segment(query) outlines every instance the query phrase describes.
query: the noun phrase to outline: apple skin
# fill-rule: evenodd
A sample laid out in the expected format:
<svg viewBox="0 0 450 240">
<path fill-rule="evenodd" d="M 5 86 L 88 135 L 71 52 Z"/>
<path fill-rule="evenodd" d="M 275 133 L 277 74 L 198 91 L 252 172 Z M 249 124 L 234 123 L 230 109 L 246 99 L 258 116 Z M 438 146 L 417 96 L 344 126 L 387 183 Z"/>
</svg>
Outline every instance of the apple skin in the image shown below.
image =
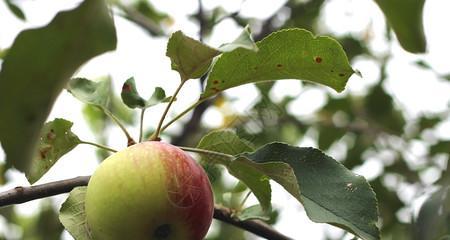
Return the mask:
<svg viewBox="0 0 450 240">
<path fill-rule="evenodd" d="M 87 221 L 94 240 L 200 240 L 204 238 L 210 226 L 213 217 L 214 207 L 213 195 L 208 177 L 202 168 L 186 153 L 177 147 L 163 142 L 150 141 L 133 145 L 122 151 L 115 153 L 103 161 L 90 179 L 87 189 L 85 201 L 85 209 Z"/>
</svg>

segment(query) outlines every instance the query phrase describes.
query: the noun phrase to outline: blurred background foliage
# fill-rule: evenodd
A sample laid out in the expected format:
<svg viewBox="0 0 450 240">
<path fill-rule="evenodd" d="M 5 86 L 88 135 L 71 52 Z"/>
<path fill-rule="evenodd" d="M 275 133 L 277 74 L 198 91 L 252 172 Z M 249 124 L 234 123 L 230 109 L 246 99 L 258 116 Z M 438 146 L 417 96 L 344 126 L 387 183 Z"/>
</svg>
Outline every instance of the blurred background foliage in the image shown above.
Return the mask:
<svg viewBox="0 0 450 240">
<path fill-rule="evenodd" d="M 383 239 L 412 239 L 415 232 L 413 214 L 405 214 L 405 210 L 411 209 L 415 199 L 429 193 L 431 189 L 441 185 L 447 185 L 448 179 L 447 163 L 450 150 L 450 140 L 436 138 L 436 129 L 439 124 L 449 120 L 450 111 L 427 113 L 411 118 L 399 104 L 385 86 L 385 81 L 389 76 L 387 65 L 391 56 L 389 52 L 374 52 L 368 45 L 368 37 L 364 34 L 353 34 L 334 36 L 332 31 L 325 28 L 318 21 L 327 0 L 311 0 L 307 1 L 289 0 L 271 16 L 265 19 L 251 19 L 243 17 L 239 11 L 229 12 L 220 7 L 209 10 L 200 7 L 197 13 L 190 16 L 191 20 L 199 26 L 199 39 L 208 39 L 216 25 L 225 19 L 231 19 L 243 27 L 250 23 L 256 41 L 279 29 L 295 27 L 334 37 L 342 44 L 351 62 L 360 57 L 374 61 L 379 69 L 379 79 L 364 93 L 353 94 L 349 92 L 337 95 L 327 91 L 325 104 L 312 114 L 305 116 L 293 115 L 289 110 L 289 105 L 297 98 L 287 95 L 280 99 L 274 99 L 270 93 L 274 86 L 273 82 L 255 84 L 261 96 L 244 111 L 235 111 L 229 103 L 235 100 L 222 94 L 198 106 L 187 120 L 179 132 L 167 135 L 175 145 L 195 146 L 203 135 L 213 130 L 202 123 L 203 117 L 208 108 L 215 107 L 223 116 L 223 124 L 218 128 L 227 128 L 234 129 L 238 135 L 256 147 L 275 141 L 283 141 L 294 145 L 306 139 L 341 162 L 349 169 L 356 170 L 375 161 L 381 166 L 381 170 L 373 169 L 369 181 L 379 200 L 380 226 Z M 58 221 L 57 212 L 49 202 L 44 202 L 40 212 L 33 216 L 23 217 L 12 207 L 0 209 L 6 228 L 0 229 L 0 239 L 9 239 L 1 235 L 18 236 L 22 239 L 43 240 L 60 239 L 62 228 Z M 167 37 L 168 33 L 166 27 L 171 24 L 171 16 L 154 8 L 150 0 L 137 0 L 125 2 L 114 1 L 115 14 L 136 23 L 153 37 Z M 227 183 L 223 168 L 204 164 L 214 186 L 216 202 L 239 210 L 248 191 L 245 187 L 238 183 L 231 187 Z M 86 105 L 84 109 L 84 116 L 96 135 L 98 143 L 106 143 L 108 127 L 111 123 L 103 113 L 94 107 Z M 256 239 L 239 229 L 223 223 L 215 222 L 215 230 L 209 235 L 208 240 L 241 239 Z M 110 110 L 124 122 L 128 124 L 137 124 L 138 118 L 122 104 L 116 95 L 111 102 Z M 11 1 L 7 1 L 12 11 L 22 20 L 25 16 Z M 411 198 L 405 198 L 399 189 L 406 186 L 414 190 Z M 434 71 L 426 62 L 419 61 L 414 64 L 421 66 L 422 71 Z M 304 82 L 298 82 L 304 91 L 320 87 Z M 278 213 L 275 207 L 267 223 L 273 224 L 277 221 Z M 8 181 L 4 175 L 6 168 L 0 165 L 0 184 Z M 389 30 L 384 39 L 389 43 L 396 41 Z M 425 154 L 417 155 L 412 149 L 417 147 L 424 148 Z M 345 232 L 339 237 L 329 235 L 326 239 L 345 239 Z M 104 159 L 109 153 L 99 150 L 99 159 Z M 450 80 L 449 75 L 441 75 L 442 82 Z M 425 177 L 430 172 L 434 173 L 431 181 Z M 147 135 L 151 134 L 153 129 L 146 129 Z M 0 56 L 6 51 L 1 49 Z"/>
</svg>

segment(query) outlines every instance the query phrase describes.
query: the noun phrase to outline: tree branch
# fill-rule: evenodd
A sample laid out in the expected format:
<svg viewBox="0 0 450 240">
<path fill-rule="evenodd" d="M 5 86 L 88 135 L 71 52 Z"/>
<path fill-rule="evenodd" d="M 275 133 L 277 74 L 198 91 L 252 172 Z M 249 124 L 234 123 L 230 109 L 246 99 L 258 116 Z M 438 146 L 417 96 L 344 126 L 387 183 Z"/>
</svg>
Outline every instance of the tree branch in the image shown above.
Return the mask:
<svg viewBox="0 0 450 240">
<path fill-rule="evenodd" d="M 290 238 L 273 229 L 271 226 L 261 221 L 256 220 L 252 220 L 240 221 L 232 217 L 232 213 L 231 209 L 224 207 L 219 206 L 215 206 L 214 213 L 214 218 L 218 220 L 222 221 L 240 228 L 246 230 L 259 236 L 271 240 L 293 240 Z"/>
<path fill-rule="evenodd" d="M 8 205 L 24 203 L 30 201 L 69 192 L 74 188 L 80 186 L 85 186 L 89 183 L 90 176 L 82 176 L 38 185 L 25 187 L 19 186 L 7 191 L 0 193 L 0 208 Z M 261 237 L 271 240 L 290 240 L 292 239 L 281 234 L 268 225 L 260 221 L 252 220 L 241 221 L 233 217 L 232 216 L 232 210 L 224 207 L 215 206 L 214 213 L 214 218 L 221 221 L 231 224 L 237 227 L 241 228 Z"/>
<path fill-rule="evenodd" d="M 70 192 L 74 188 L 78 186 L 85 186 L 88 184 L 90 176 L 80 176 L 75 178 L 57 181 L 44 184 L 27 187 L 18 186 L 13 189 L 0 193 L 0 207 L 14 204 L 18 204 L 38 199 L 52 196 L 64 193 Z"/>
</svg>

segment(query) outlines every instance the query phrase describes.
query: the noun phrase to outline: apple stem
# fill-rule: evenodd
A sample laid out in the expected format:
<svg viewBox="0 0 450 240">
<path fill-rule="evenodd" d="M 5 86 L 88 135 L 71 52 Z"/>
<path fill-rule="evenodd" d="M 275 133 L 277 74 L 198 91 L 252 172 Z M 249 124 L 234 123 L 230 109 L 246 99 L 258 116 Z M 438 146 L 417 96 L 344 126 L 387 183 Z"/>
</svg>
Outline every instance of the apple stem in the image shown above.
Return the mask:
<svg viewBox="0 0 450 240">
<path fill-rule="evenodd" d="M 109 110 L 102 108 L 105 114 L 109 116 L 119 127 L 124 133 L 126 135 L 128 142 L 127 140 L 127 145 L 130 146 L 136 144 L 136 143 L 124 126 L 117 117 L 112 114 Z"/>
<path fill-rule="evenodd" d="M 174 93 L 161 117 L 155 132 L 153 133 L 149 139 L 150 141 L 154 141 L 159 140 L 159 136 L 162 131 L 164 131 L 164 129 L 162 129 L 162 125 L 168 112 L 170 108 L 177 96 L 187 79 L 181 79 L 181 81 Z"/>
<path fill-rule="evenodd" d="M 80 140 L 79 144 L 85 144 L 94 146 L 98 148 L 112 152 L 116 152 L 118 151 L 107 146 L 99 144 L 92 142 L 84 141 Z"/>
<path fill-rule="evenodd" d="M 140 122 L 139 137 L 138 141 L 141 142 L 142 142 L 143 134 L 143 123 L 145 111 L 147 109 L 143 108 L 141 109 Z"/>
</svg>

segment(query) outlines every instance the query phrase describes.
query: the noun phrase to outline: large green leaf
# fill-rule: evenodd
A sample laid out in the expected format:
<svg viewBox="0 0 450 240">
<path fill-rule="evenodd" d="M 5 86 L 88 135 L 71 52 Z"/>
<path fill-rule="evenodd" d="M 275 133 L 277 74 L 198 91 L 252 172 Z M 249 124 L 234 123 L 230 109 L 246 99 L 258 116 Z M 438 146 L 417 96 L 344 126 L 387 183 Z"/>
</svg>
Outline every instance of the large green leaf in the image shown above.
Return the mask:
<svg viewBox="0 0 450 240">
<path fill-rule="evenodd" d="M 288 29 L 273 33 L 261 41 L 256 44 L 260 50 L 256 52 L 243 49 L 237 49 L 231 52 L 222 54 L 214 64 L 208 77 L 207 84 L 201 98 L 206 98 L 214 95 L 224 90 L 244 84 L 269 80 L 290 79 L 297 79 L 306 80 L 322 84 L 330 87 L 339 92 L 344 89 L 349 78 L 354 72 L 349 63 L 344 51 L 339 43 L 333 39 L 328 37 L 315 37 L 308 31 L 301 29 Z"/>
<path fill-rule="evenodd" d="M 416 240 L 429 240 L 448 239 L 450 235 L 450 228 L 449 230 L 450 222 L 450 187 L 446 186 L 440 189 L 434 193 L 425 201 L 420 210 L 417 219 L 414 224 L 415 234 L 414 235 Z M 445 235 L 447 238 L 444 238 Z"/>
<path fill-rule="evenodd" d="M 73 10 L 60 13 L 45 27 L 23 31 L 18 35 L 5 58 L 3 62 L 0 74 L 0 140 L 7 157 L 7 163 L 14 166 L 21 171 L 28 171 L 40 132 L 54 101 L 73 73 L 84 63 L 94 57 L 107 51 L 115 49 L 116 45 L 116 37 L 114 25 L 108 8 L 103 0 L 87 0 Z"/>
<path fill-rule="evenodd" d="M 80 143 L 80 139 L 70 130 L 73 124 L 73 123 L 64 119 L 58 119 L 58 118 L 50 122 L 46 123 L 41 131 L 37 150 L 32 160 L 30 169 L 25 172 L 27 178 L 32 184 L 41 178 L 61 157 L 74 148 Z"/>
<path fill-rule="evenodd" d="M 278 182 L 304 205 L 306 211 L 311 220 L 322 223 L 329 223 L 347 230 L 364 239 L 379 239 L 379 233 L 376 223 L 378 218 L 376 197 L 370 186 L 364 178 L 353 173 L 336 161 L 319 150 L 312 148 L 304 148 L 296 147 L 281 143 L 272 143 L 264 146 L 251 153 L 247 153 L 241 154 L 239 159 L 243 159 L 256 168 Z M 293 172 L 277 170 L 276 163 L 288 164 Z M 291 186 L 297 185 L 297 193 Z M 266 164 L 273 164 L 273 167 L 267 167 Z M 287 184 L 291 187 L 286 189 Z"/>
<path fill-rule="evenodd" d="M 402 47 L 406 50 L 413 53 L 422 53 L 426 51 L 426 41 L 423 26 L 423 9 L 425 0 L 375 0 L 383 12 L 387 20 L 387 21 L 394 31 Z"/>
<path fill-rule="evenodd" d="M 89 227 L 87 223 L 85 209 L 85 196 L 87 187 L 77 187 L 71 191 L 69 196 L 65 202 L 61 206 L 59 218 L 61 222 L 67 231 L 77 240 L 93 240 Z"/>
<path fill-rule="evenodd" d="M 240 35 L 232 43 L 224 44 L 218 49 L 213 48 L 197 40 L 191 38 L 185 35 L 180 30 L 172 34 L 168 42 L 166 54 L 171 60 L 172 69 L 178 71 L 182 80 L 183 81 L 198 78 L 205 74 L 211 64 L 213 58 L 224 52 L 230 52 L 239 48 L 247 50 L 257 51 L 257 48 L 251 36 L 251 32 L 247 26 Z"/>
</svg>

